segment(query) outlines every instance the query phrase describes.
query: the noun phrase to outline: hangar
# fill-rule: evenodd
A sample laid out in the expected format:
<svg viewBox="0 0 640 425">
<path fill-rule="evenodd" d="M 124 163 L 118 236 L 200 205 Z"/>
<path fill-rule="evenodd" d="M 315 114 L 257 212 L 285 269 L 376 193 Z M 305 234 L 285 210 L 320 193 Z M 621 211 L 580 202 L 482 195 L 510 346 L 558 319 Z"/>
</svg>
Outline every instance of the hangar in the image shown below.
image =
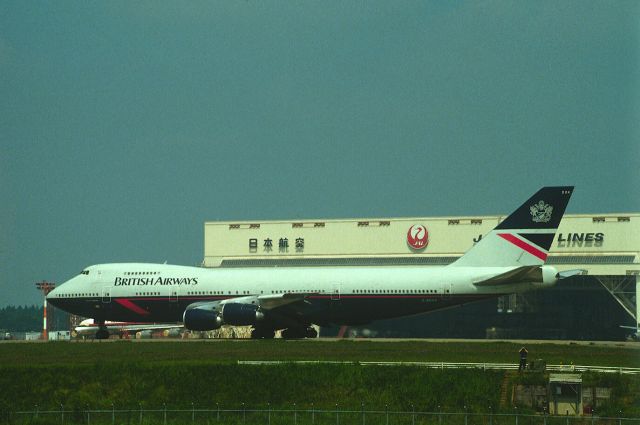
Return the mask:
<svg viewBox="0 0 640 425">
<path fill-rule="evenodd" d="M 623 329 L 620 325 L 638 326 L 637 294 L 640 290 L 640 213 L 609 214 L 565 214 L 546 262 L 561 271 L 584 268 L 587 274 L 569 279 L 549 290 L 510 296 L 472 304 L 459 309 L 377 323 L 367 327 L 367 332 L 384 336 L 399 336 L 483 338 L 623 339 L 632 331 Z M 294 267 L 298 266 L 409 265 L 440 266 L 452 263 L 507 216 L 461 217 L 432 217 L 271 221 L 210 221 L 204 223 L 204 267 Z"/>
</svg>

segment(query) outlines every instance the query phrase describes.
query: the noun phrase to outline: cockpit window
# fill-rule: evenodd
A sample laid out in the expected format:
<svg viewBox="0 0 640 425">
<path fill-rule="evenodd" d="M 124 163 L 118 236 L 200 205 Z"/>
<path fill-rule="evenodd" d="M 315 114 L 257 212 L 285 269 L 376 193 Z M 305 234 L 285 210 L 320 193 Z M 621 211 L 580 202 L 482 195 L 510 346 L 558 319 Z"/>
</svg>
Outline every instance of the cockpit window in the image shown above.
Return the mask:
<svg viewBox="0 0 640 425">
<path fill-rule="evenodd" d="M 89 273 L 89 271 L 87 270 L 83 270 L 81 273 L 81 274 L 86 275 L 90 274 Z"/>
</svg>

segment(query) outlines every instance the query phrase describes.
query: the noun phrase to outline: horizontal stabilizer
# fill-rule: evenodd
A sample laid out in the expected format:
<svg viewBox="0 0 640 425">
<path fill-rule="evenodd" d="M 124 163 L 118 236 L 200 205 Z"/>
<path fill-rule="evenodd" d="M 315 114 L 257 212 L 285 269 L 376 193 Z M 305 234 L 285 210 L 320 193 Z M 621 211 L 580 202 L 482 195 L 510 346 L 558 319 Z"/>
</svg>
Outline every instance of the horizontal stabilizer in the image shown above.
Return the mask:
<svg viewBox="0 0 640 425">
<path fill-rule="evenodd" d="M 558 273 L 558 278 L 561 279 L 565 279 L 573 276 L 586 275 L 587 275 L 588 271 L 589 270 L 583 269 L 571 269 L 573 270 L 569 270 L 563 271 Z"/>
<path fill-rule="evenodd" d="M 541 266 L 522 266 L 490 278 L 485 280 L 474 282 L 474 285 L 479 286 L 487 286 L 508 285 L 529 282 L 542 282 L 543 278 Z"/>
</svg>

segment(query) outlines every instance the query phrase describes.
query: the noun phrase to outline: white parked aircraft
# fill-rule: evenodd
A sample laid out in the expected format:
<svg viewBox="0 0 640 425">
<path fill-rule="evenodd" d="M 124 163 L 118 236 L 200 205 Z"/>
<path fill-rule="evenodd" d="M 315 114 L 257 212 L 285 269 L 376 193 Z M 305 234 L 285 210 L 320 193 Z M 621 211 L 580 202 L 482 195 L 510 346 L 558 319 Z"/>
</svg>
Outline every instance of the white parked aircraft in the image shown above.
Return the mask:
<svg viewBox="0 0 640 425">
<path fill-rule="evenodd" d="M 122 337 L 130 333 L 134 333 L 142 331 L 163 330 L 183 328 L 183 325 L 177 324 L 153 323 L 137 323 L 127 322 L 105 321 L 103 323 L 99 323 L 93 319 L 85 319 L 79 323 L 79 325 L 74 328 L 74 336 L 95 336 L 101 328 L 106 330 L 109 333 L 117 333 Z"/>
<path fill-rule="evenodd" d="M 225 325 L 251 325 L 253 338 L 273 338 L 275 330 L 282 329 L 284 338 L 314 337 L 316 332 L 311 325 L 360 325 L 376 320 L 423 313 L 503 295 L 551 286 L 559 279 L 573 273 L 559 274 L 554 267 L 543 264 L 574 187 L 544 187 L 535 194 L 455 262 L 447 266 L 258 267 L 212 269 L 161 264 L 106 264 L 90 266 L 51 292 L 46 299 L 55 306 L 74 314 L 94 318 L 100 327 L 96 338 L 108 338 L 107 320 L 156 323 L 182 321 L 188 330 L 213 330 Z"/>
</svg>

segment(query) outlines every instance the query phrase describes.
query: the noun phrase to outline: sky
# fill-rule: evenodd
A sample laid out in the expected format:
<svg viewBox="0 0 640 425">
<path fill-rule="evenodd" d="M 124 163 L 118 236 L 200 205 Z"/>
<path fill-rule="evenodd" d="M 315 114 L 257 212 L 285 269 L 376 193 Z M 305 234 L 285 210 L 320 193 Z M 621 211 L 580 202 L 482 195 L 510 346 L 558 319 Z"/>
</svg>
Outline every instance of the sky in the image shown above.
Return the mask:
<svg viewBox="0 0 640 425">
<path fill-rule="evenodd" d="M 203 224 L 209 220 L 245 220 L 507 214 L 543 185 L 576 185 L 568 213 L 640 212 L 640 2 L 634 1 L 308 1 L 73 1 L 51 2 L 0 1 L 0 306 L 42 303 L 34 283 L 43 280 L 63 283 L 88 265 L 111 262 L 164 262 L 196 266 L 203 260 Z"/>
</svg>

